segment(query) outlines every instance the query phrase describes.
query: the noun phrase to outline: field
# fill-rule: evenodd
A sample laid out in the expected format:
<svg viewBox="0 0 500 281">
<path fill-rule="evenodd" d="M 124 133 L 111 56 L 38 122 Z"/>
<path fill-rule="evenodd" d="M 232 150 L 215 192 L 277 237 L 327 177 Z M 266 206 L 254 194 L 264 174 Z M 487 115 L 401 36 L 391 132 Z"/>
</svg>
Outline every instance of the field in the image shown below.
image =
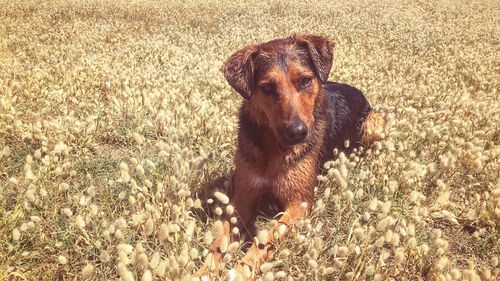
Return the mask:
<svg viewBox="0 0 500 281">
<path fill-rule="evenodd" d="M 359 1 L 355 0 L 285 1 L 169 1 L 41 1 L 1 0 L 0 5 L 0 280 L 188 280 L 207 258 L 210 241 L 218 231 L 217 216 L 226 206 L 201 187 L 231 173 L 236 144 L 237 111 L 242 98 L 226 83 L 219 69 L 226 58 L 245 44 L 267 41 L 297 33 L 310 33 L 328 36 L 336 42 L 334 66 L 329 80 L 345 82 L 363 90 L 373 106 L 389 111 L 390 125 L 385 139 L 359 156 L 342 157 L 327 168 L 314 192 L 316 201 L 312 218 L 299 222 L 285 239 L 276 244 L 276 257 L 263 267 L 257 278 L 269 280 L 492 280 L 500 277 L 500 131 L 499 70 L 500 6 L 498 1 Z M 234 244 L 225 269 L 230 270 L 241 253 Z M 258 224 L 267 228 L 275 222 L 265 217 Z M 221 183 L 215 188 L 225 193 L 228 184 Z"/>
</svg>

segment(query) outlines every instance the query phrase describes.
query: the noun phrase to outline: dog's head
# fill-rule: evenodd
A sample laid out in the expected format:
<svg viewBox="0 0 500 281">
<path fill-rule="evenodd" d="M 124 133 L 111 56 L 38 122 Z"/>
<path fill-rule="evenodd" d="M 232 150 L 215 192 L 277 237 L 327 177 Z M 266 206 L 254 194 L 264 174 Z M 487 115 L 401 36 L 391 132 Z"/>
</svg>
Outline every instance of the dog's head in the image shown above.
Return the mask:
<svg viewBox="0 0 500 281">
<path fill-rule="evenodd" d="M 310 35 L 295 35 L 288 38 L 275 40 L 257 45 L 249 45 L 233 54 L 224 64 L 222 70 L 226 79 L 233 88 L 248 101 L 248 105 L 258 122 L 264 123 L 273 130 L 277 138 L 283 145 L 290 146 L 306 142 L 314 123 L 313 113 L 318 96 L 322 93 L 322 85 L 327 82 L 328 76 L 332 66 L 334 43 L 325 37 Z"/>
</svg>

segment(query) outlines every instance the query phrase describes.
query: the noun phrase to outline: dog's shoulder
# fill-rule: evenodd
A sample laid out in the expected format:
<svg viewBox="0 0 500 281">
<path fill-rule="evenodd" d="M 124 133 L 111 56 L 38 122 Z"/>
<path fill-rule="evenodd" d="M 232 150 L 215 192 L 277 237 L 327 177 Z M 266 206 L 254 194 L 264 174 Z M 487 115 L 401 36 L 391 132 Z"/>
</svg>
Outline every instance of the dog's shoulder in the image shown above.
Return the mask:
<svg viewBox="0 0 500 281">
<path fill-rule="evenodd" d="M 332 82 L 328 82 L 323 86 L 325 91 L 327 103 L 328 121 L 330 124 L 328 134 L 330 139 L 349 139 L 352 141 L 358 141 L 361 125 L 363 121 L 371 110 L 371 106 L 361 90 L 347 84 Z"/>
<path fill-rule="evenodd" d="M 362 113 L 371 109 L 368 101 L 364 95 L 362 91 L 350 85 L 341 83 L 331 82 L 327 82 L 324 86 L 328 99 L 328 105 L 334 109 L 343 109 L 338 107 L 347 107 L 344 109 L 349 110 L 349 113 L 353 114 Z"/>
</svg>

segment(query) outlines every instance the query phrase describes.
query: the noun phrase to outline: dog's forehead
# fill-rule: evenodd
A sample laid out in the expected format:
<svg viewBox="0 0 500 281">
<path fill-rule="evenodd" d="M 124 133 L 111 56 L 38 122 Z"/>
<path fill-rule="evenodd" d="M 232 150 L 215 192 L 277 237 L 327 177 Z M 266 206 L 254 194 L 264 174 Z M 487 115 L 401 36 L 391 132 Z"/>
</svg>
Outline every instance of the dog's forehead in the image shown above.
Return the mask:
<svg viewBox="0 0 500 281">
<path fill-rule="evenodd" d="M 259 50 L 257 57 L 263 59 L 271 60 L 272 59 L 281 59 L 293 56 L 296 48 L 295 43 L 292 39 L 288 38 L 284 39 L 278 39 L 270 41 L 265 43 L 259 44 L 258 50 Z"/>
<path fill-rule="evenodd" d="M 286 38 L 284 39 L 279 39 L 267 42 L 259 45 L 259 50 L 255 58 L 255 63 L 257 72 L 257 76 L 271 69 L 278 67 L 283 70 L 287 69 L 291 61 L 296 61 L 300 63 L 308 65 L 309 63 L 309 58 L 308 53 L 299 46 L 296 43 L 292 38 Z"/>
</svg>

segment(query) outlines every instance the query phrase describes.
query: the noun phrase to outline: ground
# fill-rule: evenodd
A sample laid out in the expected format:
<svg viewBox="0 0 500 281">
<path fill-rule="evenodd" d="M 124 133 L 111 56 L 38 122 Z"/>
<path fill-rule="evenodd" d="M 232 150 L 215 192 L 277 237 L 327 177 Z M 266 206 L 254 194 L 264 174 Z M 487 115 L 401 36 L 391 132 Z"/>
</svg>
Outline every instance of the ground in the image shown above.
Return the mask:
<svg viewBox="0 0 500 281">
<path fill-rule="evenodd" d="M 288 36 L 294 33 L 312 33 L 331 37 L 336 43 L 334 65 L 330 79 L 361 88 L 374 107 L 388 111 L 390 122 L 385 139 L 370 149 L 327 164 L 316 189 L 313 217 L 299 223 L 285 239 L 277 243 L 275 257 L 258 276 L 264 280 L 385 280 L 492 280 L 499 277 L 499 229 L 500 207 L 499 158 L 500 147 L 499 54 L 498 1 L 295 1 L 148 1 L 0 1 L 0 280 L 140 280 L 188 280 L 207 258 L 210 241 L 218 230 L 217 215 L 208 219 L 203 213 L 225 211 L 223 204 L 209 192 L 210 200 L 198 193 L 206 183 L 230 173 L 235 150 L 236 114 L 242 98 L 229 87 L 219 70 L 225 58 L 244 45 Z M 233 257 L 227 260 L 226 271 L 241 254 L 237 244 L 230 247 Z M 269 219 L 260 221 L 262 227 L 274 223 Z M 227 187 L 222 181 L 218 189 L 224 193 Z"/>
</svg>

